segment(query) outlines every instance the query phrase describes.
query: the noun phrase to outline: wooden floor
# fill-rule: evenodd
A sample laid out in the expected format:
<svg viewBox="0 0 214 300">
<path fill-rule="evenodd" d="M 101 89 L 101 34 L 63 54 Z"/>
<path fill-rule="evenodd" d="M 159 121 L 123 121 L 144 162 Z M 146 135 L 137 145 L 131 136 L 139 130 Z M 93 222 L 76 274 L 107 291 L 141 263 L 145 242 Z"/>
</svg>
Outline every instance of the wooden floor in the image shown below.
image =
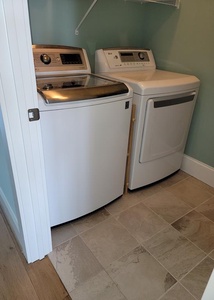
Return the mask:
<svg viewBox="0 0 214 300">
<path fill-rule="evenodd" d="M 17 299 L 18 300 L 34 300 L 38 299 L 51 300 L 67 300 L 71 299 L 64 287 L 53 267 L 48 257 L 47 257 L 42 260 L 28 265 L 20 250 L 8 225 L 1 212 L 0 213 L 0 299 L 11 300 Z"/>
</svg>

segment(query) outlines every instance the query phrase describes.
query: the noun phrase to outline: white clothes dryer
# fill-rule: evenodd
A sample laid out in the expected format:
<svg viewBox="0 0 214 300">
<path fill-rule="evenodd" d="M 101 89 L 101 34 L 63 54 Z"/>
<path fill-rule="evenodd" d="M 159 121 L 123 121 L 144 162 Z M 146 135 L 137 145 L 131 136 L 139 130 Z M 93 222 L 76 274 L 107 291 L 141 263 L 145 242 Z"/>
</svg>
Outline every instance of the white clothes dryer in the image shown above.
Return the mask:
<svg viewBox="0 0 214 300">
<path fill-rule="evenodd" d="M 194 76 L 160 70 L 156 69 L 156 64 L 151 50 L 143 49 L 126 49 L 122 48 L 114 49 L 109 48 L 97 50 L 95 56 L 95 72 L 127 83 L 132 87 L 134 92 L 133 103 L 136 107 L 136 120 L 134 126 L 131 158 L 129 180 L 128 186 L 130 190 L 138 188 L 150 184 L 166 177 L 180 169 L 183 157 L 184 150 L 200 83 L 199 79 Z"/>
</svg>

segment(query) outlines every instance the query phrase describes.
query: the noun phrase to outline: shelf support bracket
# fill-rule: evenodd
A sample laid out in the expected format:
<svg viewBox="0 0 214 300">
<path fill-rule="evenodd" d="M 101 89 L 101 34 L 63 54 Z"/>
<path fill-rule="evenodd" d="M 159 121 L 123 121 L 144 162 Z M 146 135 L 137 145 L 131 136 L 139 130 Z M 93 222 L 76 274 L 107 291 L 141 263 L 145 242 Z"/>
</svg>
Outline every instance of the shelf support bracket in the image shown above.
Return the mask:
<svg viewBox="0 0 214 300">
<path fill-rule="evenodd" d="M 90 12 L 91 11 L 98 0 L 94 0 L 93 2 L 83 17 L 79 24 L 75 30 L 75 35 L 78 35 L 79 33 L 79 29 L 86 18 Z"/>
</svg>

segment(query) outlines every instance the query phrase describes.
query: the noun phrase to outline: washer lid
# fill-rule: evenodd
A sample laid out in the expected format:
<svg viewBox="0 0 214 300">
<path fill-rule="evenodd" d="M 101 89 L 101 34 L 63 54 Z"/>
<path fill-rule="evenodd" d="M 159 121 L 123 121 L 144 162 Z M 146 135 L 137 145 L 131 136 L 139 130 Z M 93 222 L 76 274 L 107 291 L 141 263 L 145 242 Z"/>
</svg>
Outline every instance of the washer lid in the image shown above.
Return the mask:
<svg viewBox="0 0 214 300">
<path fill-rule="evenodd" d="M 74 75 L 57 77 L 53 77 L 41 78 L 37 79 L 37 90 L 41 95 L 47 104 L 74 101 L 89 99 L 105 97 L 127 93 L 130 91 L 125 84 L 120 82 L 104 78 L 90 74 L 83 74 L 81 75 Z"/>
<path fill-rule="evenodd" d="M 133 71 L 110 73 L 102 73 L 108 76 L 125 82 L 129 84 L 133 89 L 135 93 L 142 95 L 154 94 L 159 93 L 178 91 L 185 89 L 195 88 L 199 87 L 200 82 L 198 78 L 194 76 L 190 75 L 172 72 L 159 70 L 155 69 L 156 70 L 137 71 Z"/>
</svg>

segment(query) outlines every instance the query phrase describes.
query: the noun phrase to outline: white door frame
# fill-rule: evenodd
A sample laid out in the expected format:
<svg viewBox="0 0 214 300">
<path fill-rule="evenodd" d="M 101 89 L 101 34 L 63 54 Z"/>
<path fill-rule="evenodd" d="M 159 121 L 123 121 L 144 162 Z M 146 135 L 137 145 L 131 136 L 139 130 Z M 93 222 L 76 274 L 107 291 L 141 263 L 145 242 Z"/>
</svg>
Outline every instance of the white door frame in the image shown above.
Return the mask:
<svg viewBox="0 0 214 300">
<path fill-rule="evenodd" d="M 23 240 L 17 237 L 28 262 L 32 262 L 43 257 L 52 250 L 51 236 L 46 188 L 41 136 L 40 125 L 40 121 L 29 122 L 28 117 L 28 109 L 38 107 L 36 86 L 32 52 L 28 8 L 27 0 L 0 0 L 0 37 L 1 41 L 0 54 L 0 83 L 3 99 L 1 96 L 0 102 L 4 123 L 16 191 L 20 220 L 18 231 L 22 229 Z"/>
</svg>

